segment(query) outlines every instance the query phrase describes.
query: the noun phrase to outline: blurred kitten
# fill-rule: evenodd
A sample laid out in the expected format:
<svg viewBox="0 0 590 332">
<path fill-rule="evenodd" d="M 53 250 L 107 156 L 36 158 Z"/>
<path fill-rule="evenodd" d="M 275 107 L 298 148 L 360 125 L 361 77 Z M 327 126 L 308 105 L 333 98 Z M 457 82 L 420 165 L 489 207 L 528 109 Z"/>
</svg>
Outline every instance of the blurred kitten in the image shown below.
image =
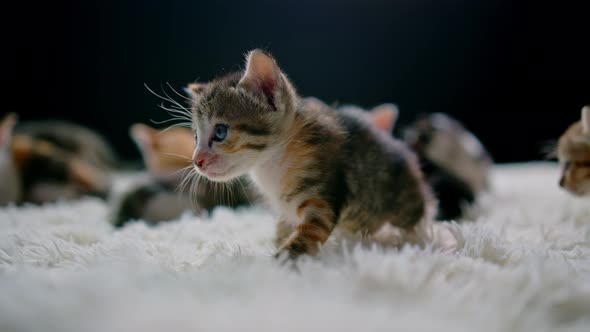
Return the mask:
<svg viewBox="0 0 590 332">
<path fill-rule="evenodd" d="M 571 125 L 560 138 L 558 142 L 557 154 L 562 168 L 562 174 L 559 183 L 560 186 L 572 194 L 578 196 L 586 196 L 590 195 L 590 106 L 586 106 L 582 109 L 581 120 Z"/>
<path fill-rule="evenodd" d="M 177 219 L 184 211 L 192 211 L 198 213 L 211 210 L 218 206 L 225 206 L 234 207 L 251 204 L 254 200 L 254 195 L 243 180 L 227 186 L 212 183 L 203 178 L 193 185 L 183 181 L 192 165 L 192 155 L 195 143 L 193 135 L 190 129 L 180 127 L 172 128 L 162 131 L 155 129 L 143 124 L 135 124 L 130 129 L 130 135 L 137 145 L 142 155 L 149 177 L 145 182 L 125 193 L 114 213 L 114 223 L 115 227 L 121 227 L 131 220 L 142 220 L 150 224 Z"/>
<path fill-rule="evenodd" d="M 280 253 L 286 253 L 292 258 L 305 254 L 316 255 L 319 249 L 318 245 L 325 242 L 336 226 L 354 233 L 374 234 L 386 225 L 396 226 L 411 234 L 417 234 L 422 221 L 428 220 L 431 199 L 428 187 L 424 182 L 414 154 L 402 143 L 374 128 L 362 113 L 352 110 L 337 112 L 330 108 L 299 97 L 285 74 L 281 71 L 272 57 L 259 50 L 248 53 L 245 71 L 219 78 L 205 85 L 189 86 L 193 93 L 193 128 L 198 143 L 192 159 L 199 174 L 217 182 L 227 182 L 247 173 L 280 217 L 277 233 Z"/>
<path fill-rule="evenodd" d="M 0 206 L 5 205 L 12 202 L 17 203 L 21 201 L 22 191 L 20 180 L 20 175 L 17 168 L 17 165 L 12 155 L 12 149 L 11 145 L 12 141 L 12 132 L 17 120 L 15 113 L 9 113 L 0 122 L 0 179 L 3 179 L 0 183 Z"/>
<path fill-rule="evenodd" d="M 29 202 L 38 204 L 63 199 L 73 199 L 88 195 L 105 198 L 110 188 L 110 174 L 115 164 L 115 158 L 108 144 L 99 136 L 88 128 L 64 122 L 52 121 L 29 122 L 16 126 L 16 114 L 7 114 L 0 124 L 0 172 L 3 176 L 3 180 L 0 184 L 0 204 Z"/>
<path fill-rule="evenodd" d="M 419 155 L 421 167 L 427 181 L 432 188 L 438 200 L 438 210 L 437 219 L 442 220 L 450 220 L 460 218 L 462 214 L 462 208 L 473 202 L 478 194 L 487 188 L 492 160 L 489 154 L 477 138 L 463 127 L 460 123 L 449 116 L 441 113 L 434 113 L 420 118 L 404 130 L 403 140 Z M 383 104 L 373 109 L 370 113 L 373 124 L 381 130 L 391 133 L 398 116 L 398 109 L 393 104 Z"/>
</svg>

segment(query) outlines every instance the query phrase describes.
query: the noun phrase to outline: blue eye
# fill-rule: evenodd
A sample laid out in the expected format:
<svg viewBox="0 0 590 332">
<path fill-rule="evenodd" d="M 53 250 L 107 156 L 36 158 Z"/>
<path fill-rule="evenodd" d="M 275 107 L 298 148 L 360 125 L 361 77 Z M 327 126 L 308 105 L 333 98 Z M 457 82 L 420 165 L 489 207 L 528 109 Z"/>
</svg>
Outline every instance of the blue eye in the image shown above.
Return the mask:
<svg viewBox="0 0 590 332">
<path fill-rule="evenodd" d="M 218 124 L 215 126 L 214 135 L 214 140 L 219 142 L 223 141 L 226 137 L 227 136 L 228 128 L 226 125 Z"/>
</svg>

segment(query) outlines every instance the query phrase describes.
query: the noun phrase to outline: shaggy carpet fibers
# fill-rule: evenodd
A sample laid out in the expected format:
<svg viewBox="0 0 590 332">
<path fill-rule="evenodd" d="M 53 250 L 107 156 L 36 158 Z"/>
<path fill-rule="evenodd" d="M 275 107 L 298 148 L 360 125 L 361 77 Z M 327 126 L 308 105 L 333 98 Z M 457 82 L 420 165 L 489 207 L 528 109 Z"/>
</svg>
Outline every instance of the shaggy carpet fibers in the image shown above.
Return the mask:
<svg viewBox="0 0 590 332">
<path fill-rule="evenodd" d="M 550 162 L 495 167 L 492 190 L 480 200 L 467 219 L 457 224 L 436 224 L 437 229 L 447 231 L 454 239 L 454 251 L 434 245 L 423 248 L 407 245 L 399 249 L 335 239 L 325 246 L 318 258 L 301 260 L 296 267 L 279 264 L 270 256 L 273 252 L 274 217 L 259 207 L 235 211 L 218 208 L 210 218 L 198 218 L 188 214 L 176 221 L 152 227 L 137 223 L 116 231 L 107 222 L 108 206 L 97 199 L 35 207 L 8 207 L 0 210 L 0 331 L 303 331 L 307 330 L 350 331 L 590 331 L 590 200 L 573 198 L 557 188 L 558 167 Z"/>
</svg>

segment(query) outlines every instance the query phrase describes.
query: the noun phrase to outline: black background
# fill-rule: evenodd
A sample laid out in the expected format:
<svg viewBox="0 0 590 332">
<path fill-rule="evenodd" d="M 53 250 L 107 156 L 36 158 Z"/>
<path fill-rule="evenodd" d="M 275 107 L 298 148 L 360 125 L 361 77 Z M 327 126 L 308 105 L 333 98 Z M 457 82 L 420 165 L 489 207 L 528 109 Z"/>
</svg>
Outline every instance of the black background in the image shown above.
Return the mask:
<svg viewBox="0 0 590 332">
<path fill-rule="evenodd" d="M 543 142 L 557 138 L 570 123 L 579 119 L 581 106 L 590 103 L 590 26 L 588 1 L 544 3 L 536 1 L 439 1 L 435 0 L 293 1 L 116 1 L 104 0 L 36 4 L 28 2 L 2 9 L 3 50 L 8 76 L 4 76 L 4 111 L 16 111 L 23 120 L 59 118 L 75 121 L 97 129 L 109 139 L 123 158 L 134 159 L 139 156 L 127 133 L 130 123 L 168 119 L 167 115 L 155 106 L 160 102 L 144 88 L 143 83 L 157 89 L 168 81 L 175 88 L 196 80 L 206 81 L 217 75 L 240 69 L 243 65 L 243 56 L 249 49 L 260 47 L 271 52 L 302 94 L 316 96 L 329 102 L 354 103 L 367 107 L 384 102 L 396 102 L 400 108 L 402 125 L 423 112 L 446 112 L 458 118 L 479 137 L 499 162 L 540 159 Z"/>
</svg>

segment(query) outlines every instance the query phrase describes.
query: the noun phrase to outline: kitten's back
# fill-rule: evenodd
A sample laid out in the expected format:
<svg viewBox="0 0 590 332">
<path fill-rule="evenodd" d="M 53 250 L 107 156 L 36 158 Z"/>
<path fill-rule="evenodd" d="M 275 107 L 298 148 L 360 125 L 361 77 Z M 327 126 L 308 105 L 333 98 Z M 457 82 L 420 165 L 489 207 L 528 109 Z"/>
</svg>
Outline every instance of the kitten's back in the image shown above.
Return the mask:
<svg viewBox="0 0 590 332">
<path fill-rule="evenodd" d="M 415 155 L 401 142 L 394 139 L 388 134 L 373 127 L 363 112 L 351 108 L 339 111 L 338 116 L 348 135 L 345 148 L 346 152 L 342 167 L 345 171 L 351 196 L 355 198 L 343 213 L 352 220 L 368 212 L 374 216 L 383 216 L 390 219 L 390 223 L 403 228 L 408 228 L 413 226 L 428 214 L 427 210 L 432 204 L 432 196 L 430 190 L 424 181 Z"/>
</svg>

